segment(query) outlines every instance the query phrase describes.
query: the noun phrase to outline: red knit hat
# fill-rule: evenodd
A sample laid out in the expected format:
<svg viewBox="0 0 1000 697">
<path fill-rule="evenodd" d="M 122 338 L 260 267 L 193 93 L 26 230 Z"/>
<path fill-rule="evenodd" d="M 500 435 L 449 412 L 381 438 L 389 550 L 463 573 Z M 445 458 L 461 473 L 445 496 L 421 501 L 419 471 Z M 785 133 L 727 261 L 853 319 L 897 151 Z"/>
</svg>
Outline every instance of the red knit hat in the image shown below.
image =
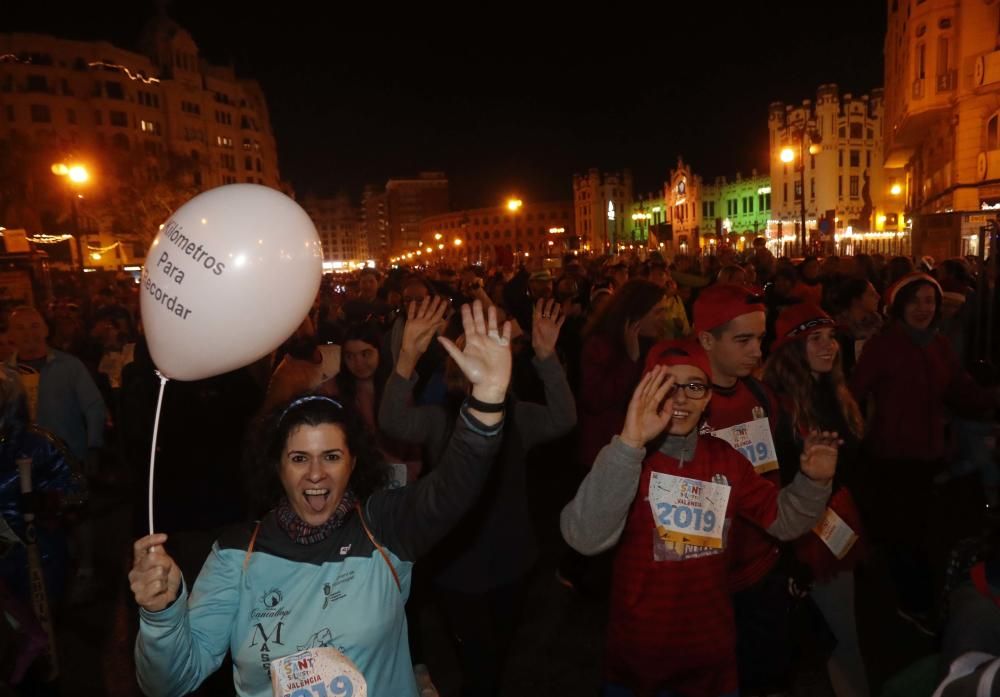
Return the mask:
<svg viewBox="0 0 1000 697">
<path fill-rule="evenodd" d="M 903 276 L 899 279 L 891 286 L 887 290 L 884 298 L 887 310 L 893 307 L 899 294 L 902 289 L 909 285 L 922 282 L 931 284 L 936 290 L 939 303 L 943 295 L 943 291 L 939 283 L 934 277 L 922 272 L 912 272 Z"/>
<path fill-rule="evenodd" d="M 703 331 L 710 331 L 744 314 L 766 311 L 761 297 L 755 294 L 751 288 L 739 284 L 723 283 L 711 286 L 702 291 L 694 303 L 694 331 L 696 335 Z"/>
<path fill-rule="evenodd" d="M 780 314 L 776 321 L 776 337 L 771 347 L 772 352 L 792 341 L 803 339 L 813 332 L 823 328 L 835 326 L 835 321 L 816 304 L 800 303 L 789 307 Z"/>
<path fill-rule="evenodd" d="M 647 356 L 644 373 L 659 365 L 671 366 L 678 365 L 690 365 L 698 368 L 704 372 L 708 381 L 712 382 L 712 373 L 710 360 L 703 347 L 695 339 L 679 339 L 659 342 L 652 347 Z"/>
</svg>

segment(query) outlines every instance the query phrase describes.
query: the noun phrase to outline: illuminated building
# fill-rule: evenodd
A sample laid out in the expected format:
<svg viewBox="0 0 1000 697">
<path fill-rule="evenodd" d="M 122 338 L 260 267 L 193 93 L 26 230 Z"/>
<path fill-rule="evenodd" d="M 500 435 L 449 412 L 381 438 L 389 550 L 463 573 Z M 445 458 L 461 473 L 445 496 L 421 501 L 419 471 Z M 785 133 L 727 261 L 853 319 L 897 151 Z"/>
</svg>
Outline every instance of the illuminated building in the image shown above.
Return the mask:
<svg viewBox="0 0 1000 697">
<path fill-rule="evenodd" d="M 575 228 L 581 250 L 597 254 L 606 253 L 617 253 L 630 237 L 632 220 L 626 213 L 633 200 L 633 185 L 630 171 L 601 173 L 597 168 L 591 168 L 586 175 L 574 175 L 573 179 Z"/>
</svg>

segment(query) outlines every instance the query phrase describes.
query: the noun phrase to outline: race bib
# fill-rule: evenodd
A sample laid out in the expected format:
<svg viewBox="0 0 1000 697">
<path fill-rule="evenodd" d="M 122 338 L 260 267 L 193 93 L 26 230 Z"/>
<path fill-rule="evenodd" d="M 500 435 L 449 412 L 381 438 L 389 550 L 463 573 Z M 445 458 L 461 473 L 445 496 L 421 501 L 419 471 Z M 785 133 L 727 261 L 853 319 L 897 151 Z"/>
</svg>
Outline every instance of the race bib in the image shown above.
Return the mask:
<svg viewBox="0 0 1000 697">
<path fill-rule="evenodd" d="M 725 518 L 731 486 L 654 472 L 650 476 L 648 497 L 658 537 L 666 544 L 682 551 L 689 546 L 717 549 L 723 549 Z"/>
<path fill-rule="evenodd" d="M 779 467 L 768 418 L 764 417 L 728 428 L 714 430 L 711 434 L 728 442 L 750 462 L 758 474 L 762 474 L 775 470 Z"/>
<path fill-rule="evenodd" d="M 272 689 L 274 697 L 367 697 L 367 687 L 365 679 L 351 660 L 335 649 L 326 647 L 303 650 L 271 662 Z"/>
<path fill-rule="evenodd" d="M 837 559 L 843 559 L 849 552 L 859 537 L 856 532 L 831 508 L 827 508 L 823 517 L 813 530 L 827 546 Z"/>
</svg>

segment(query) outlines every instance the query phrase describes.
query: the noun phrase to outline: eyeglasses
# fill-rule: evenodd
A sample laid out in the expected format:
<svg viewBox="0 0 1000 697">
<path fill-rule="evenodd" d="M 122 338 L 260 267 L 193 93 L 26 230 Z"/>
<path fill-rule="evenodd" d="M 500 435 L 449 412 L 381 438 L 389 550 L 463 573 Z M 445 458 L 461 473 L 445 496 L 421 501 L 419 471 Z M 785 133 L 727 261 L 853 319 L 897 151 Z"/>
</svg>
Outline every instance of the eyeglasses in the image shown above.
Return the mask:
<svg viewBox="0 0 1000 697">
<path fill-rule="evenodd" d="M 710 388 L 708 384 L 693 382 L 691 383 L 675 383 L 671 388 L 666 397 L 668 399 L 674 396 L 679 389 L 683 389 L 687 398 L 695 400 L 700 400 L 706 397 Z"/>
</svg>

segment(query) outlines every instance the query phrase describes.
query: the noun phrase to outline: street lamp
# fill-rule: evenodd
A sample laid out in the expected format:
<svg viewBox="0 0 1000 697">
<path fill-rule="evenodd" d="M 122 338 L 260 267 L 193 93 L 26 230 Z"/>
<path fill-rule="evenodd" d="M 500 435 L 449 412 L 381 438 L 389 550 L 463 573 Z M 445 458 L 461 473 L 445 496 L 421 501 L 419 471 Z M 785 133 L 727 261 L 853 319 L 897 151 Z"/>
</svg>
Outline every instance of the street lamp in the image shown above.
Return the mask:
<svg viewBox="0 0 1000 697">
<path fill-rule="evenodd" d="M 507 201 L 507 208 L 512 212 L 517 212 L 524 205 L 521 199 L 512 198 Z"/>
<path fill-rule="evenodd" d="M 898 183 L 894 183 L 890 189 L 890 194 L 895 197 L 898 197 L 902 192 L 902 186 Z"/>
<path fill-rule="evenodd" d="M 71 193 L 70 197 L 73 222 L 74 236 L 76 241 L 77 253 L 81 270 L 83 269 L 84 263 L 83 248 L 80 229 L 77 202 L 77 198 L 82 198 L 77 189 L 90 181 L 90 174 L 86 167 L 81 164 L 56 163 L 51 166 L 51 170 L 56 176 L 64 177 L 70 181 Z"/>
<path fill-rule="evenodd" d="M 783 147 L 779 154 L 780 160 L 784 163 L 790 163 L 798 157 L 800 204 L 800 238 L 801 252 L 804 257 L 807 252 L 806 216 L 805 189 L 805 153 L 816 155 L 820 150 L 820 136 L 813 121 L 808 121 L 802 124 L 790 128 L 790 135 L 798 141 L 798 153 L 790 146 Z"/>
</svg>

